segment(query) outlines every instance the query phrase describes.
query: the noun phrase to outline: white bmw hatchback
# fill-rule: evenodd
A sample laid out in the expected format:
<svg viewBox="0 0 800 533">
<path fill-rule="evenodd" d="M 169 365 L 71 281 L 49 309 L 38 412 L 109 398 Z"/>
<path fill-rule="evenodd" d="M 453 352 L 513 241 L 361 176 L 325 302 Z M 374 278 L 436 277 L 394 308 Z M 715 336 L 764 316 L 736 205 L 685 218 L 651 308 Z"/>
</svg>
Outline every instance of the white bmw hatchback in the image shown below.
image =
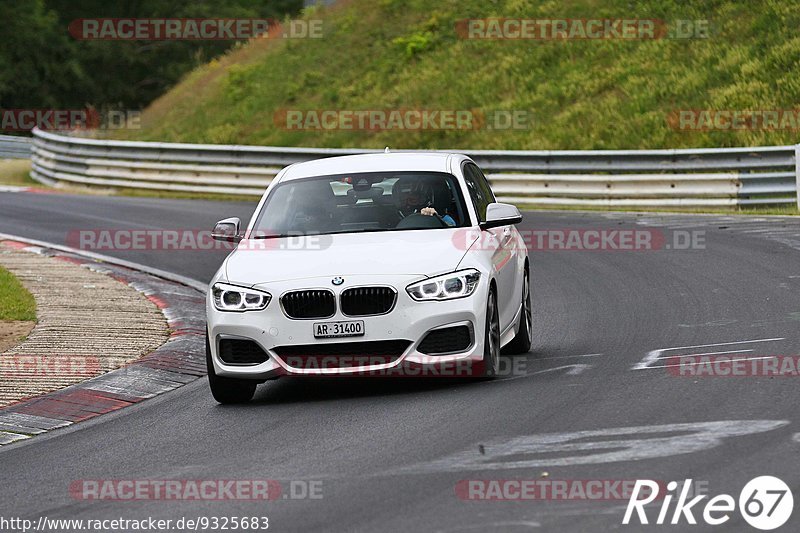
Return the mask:
<svg viewBox="0 0 800 533">
<path fill-rule="evenodd" d="M 212 280 L 207 299 L 207 362 L 210 386 L 215 399 L 223 404 L 250 401 L 258 383 L 285 375 L 462 376 L 492 377 L 499 371 L 501 347 L 508 353 L 529 352 L 532 336 L 529 265 L 523 242 L 515 226 L 523 218 L 515 206 L 496 202 L 488 182 L 478 166 L 466 155 L 439 153 L 388 153 L 328 158 L 291 165 L 280 172 L 267 189 L 246 229 L 242 230 L 236 217 L 218 222 L 214 230 L 214 238 L 238 243 Z"/>
</svg>

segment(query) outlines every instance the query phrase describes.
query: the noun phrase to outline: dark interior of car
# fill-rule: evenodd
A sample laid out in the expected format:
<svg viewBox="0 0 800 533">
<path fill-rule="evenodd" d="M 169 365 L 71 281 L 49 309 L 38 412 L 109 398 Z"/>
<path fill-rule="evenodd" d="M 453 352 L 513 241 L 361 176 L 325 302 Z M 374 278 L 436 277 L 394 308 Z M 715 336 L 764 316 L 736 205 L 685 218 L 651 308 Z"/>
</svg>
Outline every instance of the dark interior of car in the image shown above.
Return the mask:
<svg viewBox="0 0 800 533">
<path fill-rule="evenodd" d="M 283 234 L 325 233 L 446 228 L 463 226 L 466 218 L 454 180 L 444 175 L 428 174 L 405 174 L 397 176 L 377 176 L 369 175 L 330 179 L 310 179 L 287 184 L 292 189 L 283 194 L 275 194 L 274 202 L 284 204 L 279 208 L 273 207 L 271 212 L 280 223 L 272 229 Z M 434 208 L 436 215 L 421 214 L 422 209 L 427 207 Z M 449 225 L 442 218 L 447 214 L 452 221 Z"/>
</svg>

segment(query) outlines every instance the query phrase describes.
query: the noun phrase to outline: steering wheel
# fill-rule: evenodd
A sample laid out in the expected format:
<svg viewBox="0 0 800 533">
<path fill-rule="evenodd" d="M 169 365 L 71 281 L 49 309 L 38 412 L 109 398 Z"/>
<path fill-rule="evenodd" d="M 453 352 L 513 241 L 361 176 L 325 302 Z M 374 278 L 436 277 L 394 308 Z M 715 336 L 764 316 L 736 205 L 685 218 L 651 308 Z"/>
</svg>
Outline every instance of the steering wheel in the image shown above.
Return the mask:
<svg viewBox="0 0 800 533">
<path fill-rule="evenodd" d="M 418 213 L 413 213 L 402 218 L 395 227 L 397 229 L 418 229 L 441 228 L 449 227 L 448 226 L 439 215 L 425 215 Z"/>
</svg>

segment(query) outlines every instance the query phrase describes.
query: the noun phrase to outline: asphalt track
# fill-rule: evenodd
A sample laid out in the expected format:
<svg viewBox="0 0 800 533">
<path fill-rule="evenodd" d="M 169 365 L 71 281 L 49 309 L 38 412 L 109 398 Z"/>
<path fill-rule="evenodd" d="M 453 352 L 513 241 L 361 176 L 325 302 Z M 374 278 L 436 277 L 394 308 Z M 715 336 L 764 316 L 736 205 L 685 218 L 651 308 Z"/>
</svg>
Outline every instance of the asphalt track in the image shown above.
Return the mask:
<svg viewBox="0 0 800 533">
<path fill-rule="evenodd" d="M 204 380 L 111 415 L 0 449 L 0 517 L 88 519 L 269 516 L 271 531 L 707 531 L 754 531 L 736 511 L 724 526 L 621 526 L 626 500 L 466 501 L 457 495 L 458 481 L 518 479 L 553 480 L 699 480 L 711 495 L 726 493 L 737 497 L 747 481 L 759 475 L 778 475 L 796 492 L 800 484 L 800 420 L 797 383 L 792 377 L 690 377 L 673 375 L 659 356 L 738 351 L 750 356 L 799 354 L 800 220 L 687 215 L 633 215 L 527 212 L 521 229 L 650 229 L 673 243 L 687 232 L 702 231 L 705 246 L 689 250 L 625 251 L 531 251 L 535 338 L 531 353 L 506 364 L 516 372 L 493 382 L 338 379 L 326 381 L 287 379 L 262 385 L 250 405 L 220 407 L 212 400 Z M 65 243 L 75 229 L 205 229 L 226 216 L 248 217 L 255 204 L 11 193 L 0 193 L 0 231 L 57 243 Z M 322 499 L 281 499 L 271 502 L 225 501 L 85 501 L 70 497 L 69 484 L 82 479 L 158 479 L 163 480 L 266 479 L 322 482 Z M 153 251 L 102 252 L 206 281 L 225 255 L 219 252 Z M 800 515 L 797 509 L 783 531 L 797 531 Z"/>
</svg>

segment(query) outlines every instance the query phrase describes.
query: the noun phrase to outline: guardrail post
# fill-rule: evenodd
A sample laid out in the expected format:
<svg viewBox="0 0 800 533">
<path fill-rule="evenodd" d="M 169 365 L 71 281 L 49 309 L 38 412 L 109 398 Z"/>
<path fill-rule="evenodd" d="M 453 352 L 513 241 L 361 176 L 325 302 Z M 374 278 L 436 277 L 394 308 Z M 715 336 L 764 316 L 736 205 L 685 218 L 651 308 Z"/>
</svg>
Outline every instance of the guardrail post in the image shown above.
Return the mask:
<svg viewBox="0 0 800 533">
<path fill-rule="evenodd" d="M 800 143 L 795 146 L 795 167 L 796 183 L 797 205 L 799 211 L 800 209 Z"/>
</svg>

